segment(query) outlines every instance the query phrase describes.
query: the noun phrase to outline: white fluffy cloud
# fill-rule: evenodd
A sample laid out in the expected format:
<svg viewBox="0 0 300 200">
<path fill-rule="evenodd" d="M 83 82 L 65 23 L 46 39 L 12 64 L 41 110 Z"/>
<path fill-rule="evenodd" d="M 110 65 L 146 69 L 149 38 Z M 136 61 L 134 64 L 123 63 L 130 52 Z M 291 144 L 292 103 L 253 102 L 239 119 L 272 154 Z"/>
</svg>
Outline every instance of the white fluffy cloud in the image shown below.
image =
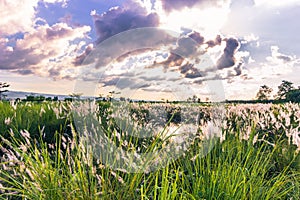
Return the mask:
<svg viewBox="0 0 300 200">
<path fill-rule="evenodd" d="M 53 78 L 58 78 L 63 75 L 61 71 L 71 70 L 73 60 L 78 54 L 85 43 L 83 42 L 75 42 L 76 39 L 83 39 L 86 37 L 86 33 L 90 31 L 90 26 L 85 26 L 73 28 L 64 23 L 58 23 L 51 26 L 47 25 L 43 25 L 30 32 L 25 34 L 23 39 L 17 40 L 14 47 L 8 47 L 7 44 L 8 40 L 2 40 L 0 54 L 0 69 L 4 69 L 14 71 L 23 74 L 30 74 L 47 75 L 51 74 Z"/>
<path fill-rule="evenodd" d="M 15 33 L 27 31 L 32 29 L 34 23 L 35 13 L 35 8 L 38 2 L 38 0 L 1 0 L 0 3 L 0 38 L 2 34 L 3 35 L 6 35 L 15 34 Z"/>
<path fill-rule="evenodd" d="M 24 32 L 31 31 L 33 28 L 35 24 L 36 16 L 36 10 L 35 10 L 38 5 L 39 2 L 50 3 L 59 3 L 63 6 L 67 6 L 67 0 L 0 0 L 0 37 L 4 35 L 9 35 L 14 34 L 20 32 Z"/>
<path fill-rule="evenodd" d="M 61 4 L 66 5 L 68 0 L 42 0 L 43 2 L 48 3 L 63 3 Z"/>
<path fill-rule="evenodd" d="M 39 3 L 43 3 L 52 4 L 57 3 L 62 6 L 67 6 L 67 0 L 0 0 L 0 58 L 0 70 L 7 70 L 11 72 L 28 75 L 30 74 L 51 77 L 55 79 L 64 77 L 65 78 L 73 78 L 75 69 L 73 64 L 75 57 L 81 53 L 86 43 L 87 34 L 92 28 L 88 26 L 79 26 L 73 27 L 65 23 L 57 23 L 49 26 L 46 19 L 37 18 L 36 13 L 36 9 Z M 43 21 L 42 25 L 36 24 L 36 21 Z M 18 39 L 10 36 L 18 34 Z"/>
<path fill-rule="evenodd" d="M 218 1 L 223 3 L 218 6 L 213 5 L 215 4 L 205 6 L 196 4 L 192 7 L 183 7 L 178 10 L 173 10 L 170 12 L 166 12 L 162 9 L 160 4 L 158 2 L 156 6 L 156 10 L 160 16 L 161 27 L 173 30 L 178 32 L 183 28 L 188 28 L 199 32 L 205 37 L 210 39 L 214 39 L 218 33 L 220 35 L 220 30 L 222 26 L 226 23 L 228 15 L 230 11 L 229 2 L 223 1 Z"/>
</svg>

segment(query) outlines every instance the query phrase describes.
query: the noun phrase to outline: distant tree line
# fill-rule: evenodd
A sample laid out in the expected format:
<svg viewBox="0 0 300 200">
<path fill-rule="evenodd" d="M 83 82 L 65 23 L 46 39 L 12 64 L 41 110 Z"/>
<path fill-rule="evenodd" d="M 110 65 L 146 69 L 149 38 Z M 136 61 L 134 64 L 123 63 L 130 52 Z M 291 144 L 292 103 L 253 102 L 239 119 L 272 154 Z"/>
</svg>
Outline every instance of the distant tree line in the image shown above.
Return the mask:
<svg viewBox="0 0 300 200">
<path fill-rule="evenodd" d="M 32 95 L 27 95 L 29 96 L 25 96 L 27 97 L 21 101 L 35 101 L 39 102 L 46 101 L 58 101 L 58 97 L 56 96 L 52 98 L 51 97 L 47 97 L 40 95 L 36 96 Z"/>
<path fill-rule="evenodd" d="M 282 80 L 281 84 L 278 86 L 278 90 L 273 99 L 271 99 L 271 94 L 273 90 L 273 89 L 266 85 L 262 85 L 259 90 L 256 96 L 256 100 L 259 101 L 266 101 L 283 102 L 294 102 L 299 103 L 300 101 L 300 86 L 297 88 L 294 87 L 292 82 L 286 80 Z"/>
<path fill-rule="evenodd" d="M 289 102 L 300 103 L 300 85 L 297 89 L 292 82 L 286 80 L 282 80 L 281 84 L 278 86 L 278 90 L 276 94 L 272 98 L 271 94 L 274 90 L 272 88 L 266 85 L 261 85 L 258 92 L 257 92 L 255 100 L 229 100 L 231 101 L 226 100 L 225 102 L 234 103 L 280 103 Z M 52 98 L 50 97 L 29 95 L 21 101 L 35 101 L 39 102 L 44 101 L 58 101 L 58 96 Z M 8 83 L 0 82 L 0 100 L 4 100 L 6 96 L 8 96 L 4 94 L 9 91 L 6 89 L 11 86 Z M 83 93 L 71 93 L 69 98 L 65 98 L 65 101 L 71 101 L 80 99 Z M 112 91 L 105 99 L 101 94 L 97 100 L 104 101 L 111 101 L 114 94 L 119 94 L 119 92 Z M 188 102 L 200 103 L 202 101 L 195 95 L 187 99 Z M 125 101 L 126 99 L 122 96 L 119 101 Z M 128 101 L 131 99 L 127 99 Z M 21 99 L 16 99 L 19 100 Z M 177 102 L 172 102 L 175 103 Z"/>
</svg>

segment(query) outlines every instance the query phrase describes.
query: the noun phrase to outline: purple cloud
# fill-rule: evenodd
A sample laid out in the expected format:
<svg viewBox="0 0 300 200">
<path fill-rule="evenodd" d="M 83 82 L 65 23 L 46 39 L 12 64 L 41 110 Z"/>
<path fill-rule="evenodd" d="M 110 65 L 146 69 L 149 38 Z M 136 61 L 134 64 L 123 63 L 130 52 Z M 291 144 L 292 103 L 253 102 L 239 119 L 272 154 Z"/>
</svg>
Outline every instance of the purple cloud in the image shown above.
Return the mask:
<svg viewBox="0 0 300 200">
<path fill-rule="evenodd" d="M 222 41 L 222 39 L 220 35 L 217 35 L 215 39 L 216 40 L 210 40 L 205 43 L 209 46 L 207 47 L 211 47 L 209 48 L 213 47 L 217 45 L 220 45 Z"/>
<path fill-rule="evenodd" d="M 131 3 L 130 6 L 120 7 L 113 8 L 106 12 L 100 15 L 93 15 L 96 30 L 99 37 L 96 43 L 99 43 L 112 36 L 130 29 L 149 27 L 157 27 L 159 24 L 159 16 L 155 13 L 148 13 L 144 8 L 137 4 Z"/>
<path fill-rule="evenodd" d="M 94 46 L 91 45 L 87 46 L 84 52 L 80 55 L 75 58 L 73 62 L 74 65 L 77 66 L 81 65 L 84 61 L 87 55 L 88 56 L 90 54 L 93 49 L 93 47 Z"/>
<path fill-rule="evenodd" d="M 200 45 L 203 44 L 204 40 L 204 37 L 200 35 L 200 33 L 193 31 L 195 32 L 189 33 L 191 34 L 187 35 Z"/>
<path fill-rule="evenodd" d="M 223 55 L 221 56 L 217 62 L 217 67 L 218 69 L 222 69 L 230 67 L 234 65 L 235 63 L 234 53 L 235 53 L 239 46 L 239 41 L 233 38 L 228 38 L 230 39 L 226 39 L 226 47 L 225 47 Z"/>
</svg>

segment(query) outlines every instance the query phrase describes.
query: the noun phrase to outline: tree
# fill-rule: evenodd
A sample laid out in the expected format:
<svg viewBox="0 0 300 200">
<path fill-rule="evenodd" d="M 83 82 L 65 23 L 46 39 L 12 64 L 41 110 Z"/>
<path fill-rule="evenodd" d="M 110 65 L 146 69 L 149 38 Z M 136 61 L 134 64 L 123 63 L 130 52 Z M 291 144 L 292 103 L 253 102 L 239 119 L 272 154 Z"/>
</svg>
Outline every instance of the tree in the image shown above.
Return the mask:
<svg viewBox="0 0 300 200">
<path fill-rule="evenodd" d="M 198 98 L 196 95 L 193 95 L 192 99 L 193 103 L 196 103 Z"/>
<path fill-rule="evenodd" d="M 270 97 L 271 92 L 272 94 L 273 89 L 266 85 L 262 85 L 259 90 L 256 96 L 256 99 L 261 100 L 268 100 Z"/>
<path fill-rule="evenodd" d="M 69 96 L 74 100 L 75 99 L 79 100 L 80 98 L 83 94 L 81 93 L 71 93 Z"/>
<path fill-rule="evenodd" d="M 8 92 L 8 90 L 4 88 L 8 88 L 10 85 L 4 82 L 0 82 L 0 100 L 2 100 L 2 97 L 5 97 L 4 93 Z"/>
<path fill-rule="evenodd" d="M 27 96 L 26 94 L 26 98 L 25 101 L 35 101 L 35 96 L 33 95 L 29 95 Z"/>
<path fill-rule="evenodd" d="M 284 80 L 283 80 L 281 84 L 278 86 L 277 99 L 286 99 L 286 95 L 291 91 L 294 89 L 293 84 L 294 83 Z"/>
<path fill-rule="evenodd" d="M 46 97 L 41 95 L 39 96 L 29 95 L 25 97 L 27 98 L 23 101 L 39 101 L 40 102 L 46 100 Z"/>
<path fill-rule="evenodd" d="M 108 96 L 107 94 L 107 98 L 109 99 L 110 102 L 114 97 L 114 95 L 120 94 L 122 92 L 111 91 L 110 91 Z"/>
<path fill-rule="evenodd" d="M 294 89 L 290 91 L 286 94 L 286 100 L 288 101 L 295 102 L 299 103 L 300 101 L 300 88 L 298 89 Z"/>
<path fill-rule="evenodd" d="M 126 101 L 126 98 L 124 97 L 120 97 L 120 101 Z"/>
</svg>

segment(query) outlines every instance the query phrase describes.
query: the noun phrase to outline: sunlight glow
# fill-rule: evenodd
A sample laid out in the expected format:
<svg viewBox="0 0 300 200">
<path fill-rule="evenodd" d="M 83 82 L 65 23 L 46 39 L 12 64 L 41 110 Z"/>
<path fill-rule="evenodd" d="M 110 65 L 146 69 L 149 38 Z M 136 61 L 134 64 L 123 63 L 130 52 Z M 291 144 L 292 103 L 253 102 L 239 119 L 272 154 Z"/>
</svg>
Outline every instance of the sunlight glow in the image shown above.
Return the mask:
<svg viewBox="0 0 300 200">
<path fill-rule="evenodd" d="M 170 29 L 176 31 L 180 31 L 181 28 L 187 28 L 198 31 L 205 37 L 210 39 L 215 38 L 221 28 L 227 20 L 228 12 L 229 14 L 229 9 L 219 8 L 208 8 L 204 10 L 203 9 L 195 8 L 190 9 L 186 8 L 180 11 L 174 11 L 168 15 L 164 14 L 161 18 L 161 27 L 163 28 Z"/>
</svg>

